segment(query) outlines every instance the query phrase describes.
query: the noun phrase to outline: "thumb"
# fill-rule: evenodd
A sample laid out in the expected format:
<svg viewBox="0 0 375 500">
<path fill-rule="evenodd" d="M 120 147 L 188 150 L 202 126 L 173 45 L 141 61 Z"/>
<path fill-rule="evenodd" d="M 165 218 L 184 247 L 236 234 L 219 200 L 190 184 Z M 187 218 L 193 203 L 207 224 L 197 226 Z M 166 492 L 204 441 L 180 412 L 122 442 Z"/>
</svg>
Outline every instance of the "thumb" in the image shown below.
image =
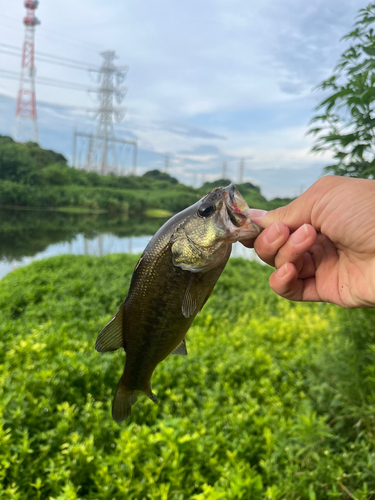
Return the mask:
<svg viewBox="0 0 375 500">
<path fill-rule="evenodd" d="M 312 224 L 312 214 L 316 201 L 316 197 L 310 187 L 307 191 L 287 205 L 268 212 L 261 214 L 259 210 L 250 210 L 250 217 L 253 222 L 264 228 L 277 221 L 282 221 L 288 226 L 291 231 L 294 231 L 304 224 Z M 320 230 L 320 228 L 315 227 L 315 229 Z"/>
<path fill-rule="evenodd" d="M 281 221 L 285 223 L 292 232 L 304 224 L 311 224 L 317 231 L 321 231 L 325 217 L 323 214 L 325 209 L 330 205 L 329 213 L 343 205 L 348 196 L 353 196 L 354 192 L 360 199 L 364 182 L 368 182 L 368 180 L 334 176 L 324 176 L 319 179 L 301 195 L 289 204 L 266 213 L 262 213 L 258 210 L 250 211 L 249 215 L 252 221 L 264 228 L 277 221 Z M 332 207 L 332 200 L 335 200 Z"/>
</svg>

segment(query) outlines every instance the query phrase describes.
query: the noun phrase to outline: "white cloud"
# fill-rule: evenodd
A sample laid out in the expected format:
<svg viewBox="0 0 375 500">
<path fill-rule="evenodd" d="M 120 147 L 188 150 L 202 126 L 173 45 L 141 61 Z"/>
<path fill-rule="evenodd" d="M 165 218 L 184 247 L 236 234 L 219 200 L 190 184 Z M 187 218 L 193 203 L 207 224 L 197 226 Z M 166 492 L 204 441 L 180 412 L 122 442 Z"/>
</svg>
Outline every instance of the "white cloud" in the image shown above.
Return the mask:
<svg viewBox="0 0 375 500">
<path fill-rule="evenodd" d="M 250 158 L 249 163 L 253 169 L 319 167 L 325 163 L 310 155 L 311 139 L 304 136 L 317 95 L 311 96 L 311 87 L 330 74 L 343 47 L 337 40 L 351 28 L 356 11 L 364 5 L 358 0 L 317 0 L 313 4 L 294 0 L 265 0 L 261 2 L 254 0 L 158 0 L 135 1 L 67 0 L 63 3 L 41 2 L 37 11 L 42 23 L 36 30 L 36 50 L 96 65 L 100 64 L 99 51 L 113 49 L 120 55 L 119 64 L 129 64 L 126 84 L 129 89 L 124 104 L 129 110 L 118 132 L 130 137 L 137 136 L 141 147 L 145 152 L 143 168 L 147 165 L 162 165 L 164 152 L 169 152 L 177 174 L 191 179 L 195 169 L 207 176 L 217 175 L 224 159 L 228 159 L 228 171 L 235 173 L 240 157 Z M 70 154 L 71 134 L 74 126 L 86 130 L 95 128 L 94 118 L 86 115 L 84 109 L 96 105 L 86 93 L 37 85 L 37 99 L 41 102 L 69 104 L 72 108 L 39 107 L 39 121 L 42 146 L 49 147 L 61 143 L 66 155 Z M 21 47 L 23 36 L 21 20 L 24 14 L 22 2 L 8 2 L 6 15 L 0 21 L 0 42 Z M 86 72 L 38 62 L 37 75 L 67 81 L 73 81 L 89 87 L 93 85 Z M 7 102 L 0 116 L 1 133 L 10 133 L 15 108 Z M 20 60 L 0 52 L 0 67 L 19 72 Z M 0 80 L 0 94 L 15 98 L 18 81 Z M 203 145 L 217 147 L 217 154 L 189 155 L 181 151 L 193 151 Z M 294 182 L 291 175 L 288 182 Z"/>
</svg>

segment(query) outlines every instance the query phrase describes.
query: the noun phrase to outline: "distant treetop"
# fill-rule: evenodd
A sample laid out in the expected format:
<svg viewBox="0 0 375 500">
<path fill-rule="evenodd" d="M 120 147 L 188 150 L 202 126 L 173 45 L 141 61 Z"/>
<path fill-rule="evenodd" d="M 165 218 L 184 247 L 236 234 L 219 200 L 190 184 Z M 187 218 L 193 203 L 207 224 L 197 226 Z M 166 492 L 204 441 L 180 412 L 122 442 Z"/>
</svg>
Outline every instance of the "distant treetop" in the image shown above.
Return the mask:
<svg viewBox="0 0 375 500">
<path fill-rule="evenodd" d="M 162 172 L 159 170 L 156 169 L 148 171 L 142 176 L 145 177 L 150 177 L 158 180 L 162 180 L 170 182 L 172 184 L 178 184 L 178 180 L 175 178 L 169 175 L 168 173 Z"/>
<path fill-rule="evenodd" d="M 46 150 L 42 148 L 37 144 L 33 142 L 21 143 L 15 142 L 10 136 L 0 136 L 0 179 L 7 180 L 24 184 L 33 184 L 37 183 L 38 174 L 41 170 L 50 165 L 55 164 L 67 165 L 67 159 L 61 154 L 50 150 Z"/>
</svg>

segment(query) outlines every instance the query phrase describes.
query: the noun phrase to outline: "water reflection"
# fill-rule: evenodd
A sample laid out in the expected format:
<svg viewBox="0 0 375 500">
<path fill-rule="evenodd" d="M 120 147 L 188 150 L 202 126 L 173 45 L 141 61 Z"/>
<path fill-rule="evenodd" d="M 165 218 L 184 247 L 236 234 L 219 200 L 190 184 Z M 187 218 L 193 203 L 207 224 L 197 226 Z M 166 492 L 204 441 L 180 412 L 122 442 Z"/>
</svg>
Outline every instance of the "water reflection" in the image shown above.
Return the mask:
<svg viewBox="0 0 375 500">
<path fill-rule="evenodd" d="M 0 210 L 0 260 L 8 260 L 21 259 L 26 256 L 33 256 L 43 251 L 51 245 L 62 242 L 73 242 L 80 233 L 87 240 L 98 238 L 98 234 L 111 234 L 120 237 L 138 236 L 154 234 L 166 219 L 152 219 L 140 216 L 128 218 L 124 215 L 116 216 L 105 214 L 75 214 L 41 211 Z"/>
<path fill-rule="evenodd" d="M 115 253 L 141 253 L 153 235 L 165 221 L 161 219 L 151 219 L 143 217 L 128 219 L 124 217 L 114 217 L 107 214 L 82 215 L 53 212 L 37 212 L 6 210 L 0 210 L 0 279 L 12 270 L 30 263 L 35 260 L 63 254 L 85 255 L 93 255 L 98 256 Z M 239 244 L 233 246 L 232 256 L 238 256 L 253 260 L 257 258 L 252 250 L 248 249 Z"/>
</svg>

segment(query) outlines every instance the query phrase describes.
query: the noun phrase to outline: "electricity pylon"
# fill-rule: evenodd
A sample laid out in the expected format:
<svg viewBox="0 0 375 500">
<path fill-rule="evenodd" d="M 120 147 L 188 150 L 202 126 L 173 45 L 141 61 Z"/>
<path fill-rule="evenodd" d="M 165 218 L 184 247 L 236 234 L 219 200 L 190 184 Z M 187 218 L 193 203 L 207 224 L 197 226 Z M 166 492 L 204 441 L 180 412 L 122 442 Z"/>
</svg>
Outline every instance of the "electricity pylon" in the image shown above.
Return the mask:
<svg viewBox="0 0 375 500">
<path fill-rule="evenodd" d="M 21 73 L 19 90 L 17 100 L 16 113 L 14 127 L 14 139 L 22 141 L 30 140 L 39 143 L 37 120 L 35 85 L 35 68 L 34 64 L 35 44 L 35 28 L 40 22 L 34 14 L 39 2 L 36 0 L 26 0 L 24 4 L 26 8 L 26 15 L 23 20 L 25 28 L 25 34 L 22 55 Z"/>
<path fill-rule="evenodd" d="M 120 87 L 126 77 L 127 67 L 123 66 L 116 66 L 114 62 L 116 55 L 114 51 L 107 51 L 100 54 L 103 58 L 103 63 L 99 70 L 90 70 L 98 73 L 97 82 L 100 86 L 96 89 L 90 91 L 98 94 L 99 108 L 95 110 L 98 118 L 98 123 L 95 135 L 75 131 L 73 145 L 73 165 L 76 165 L 76 155 L 77 137 L 83 137 L 88 139 L 88 143 L 86 160 L 84 166 L 85 170 L 95 171 L 103 175 L 110 173 L 119 173 L 118 157 L 117 152 L 117 145 L 129 144 L 133 145 L 133 172 L 135 174 L 137 146 L 136 141 L 132 141 L 116 138 L 114 131 L 114 122 L 121 122 L 125 114 L 126 108 L 114 105 L 115 100 L 119 106 L 125 97 L 126 87 Z"/>
</svg>

